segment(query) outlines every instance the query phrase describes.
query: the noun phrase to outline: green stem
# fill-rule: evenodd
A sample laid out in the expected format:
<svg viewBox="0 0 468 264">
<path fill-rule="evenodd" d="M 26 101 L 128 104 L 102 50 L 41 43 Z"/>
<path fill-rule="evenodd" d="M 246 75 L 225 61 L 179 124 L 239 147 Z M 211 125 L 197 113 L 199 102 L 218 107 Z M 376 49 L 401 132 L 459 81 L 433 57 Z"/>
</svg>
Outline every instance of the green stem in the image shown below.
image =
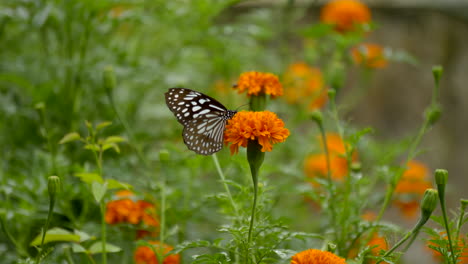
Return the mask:
<svg viewBox="0 0 468 264">
<path fill-rule="evenodd" d="M 451 253 L 451 257 L 453 264 L 457 263 L 454 252 L 453 248 L 453 244 L 452 242 L 450 228 L 449 228 L 446 210 L 445 201 L 445 184 L 437 184 L 438 190 L 438 194 L 442 212 L 444 223 L 444 224 L 446 231 L 449 244 L 450 251 Z"/>
<path fill-rule="evenodd" d="M 160 253 L 160 252 L 164 252 L 164 243 L 165 239 L 166 215 L 165 216 L 166 208 L 166 191 L 165 193 L 166 185 L 166 178 L 169 174 L 167 160 L 162 159 L 160 153 L 161 165 L 161 169 L 162 169 L 160 185 L 161 199 L 160 225 L 160 242 L 157 256 L 158 260 L 158 263 L 163 263 L 163 258 L 164 253 Z"/>
<path fill-rule="evenodd" d="M 100 203 L 101 215 L 101 234 L 102 252 L 102 263 L 105 264 L 107 263 L 106 241 L 106 231 L 105 212 L 106 206 L 103 198 Z"/>
<path fill-rule="evenodd" d="M 232 197 L 229 187 L 226 182 L 224 174 L 220 166 L 216 153 L 215 153 L 212 155 L 214 163 L 220 178 L 221 178 L 221 182 L 222 182 L 229 199 L 232 207 L 237 218 L 238 216 L 238 212 L 237 207 Z"/>
<path fill-rule="evenodd" d="M 41 246 L 40 245 L 41 250 L 38 253 L 36 259 L 36 263 L 40 263 L 40 256 L 43 250 L 44 240 L 45 242 L 45 236 L 49 227 L 50 221 L 52 217 L 53 210 L 55 203 L 55 197 L 54 197 L 50 199 L 49 206 L 49 210 L 47 219 L 44 227 L 42 231 Z"/>
<path fill-rule="evenodd" d="M 248 242 L 250 248 L 251 239 L 255 215 L 256 207 L 257 200 L 258 186 L 257 182 L 254 182 L 254 196 L 252 208 L 251 212 L 251 216 L 249 228 L 248 237 Z"/>
</svg>

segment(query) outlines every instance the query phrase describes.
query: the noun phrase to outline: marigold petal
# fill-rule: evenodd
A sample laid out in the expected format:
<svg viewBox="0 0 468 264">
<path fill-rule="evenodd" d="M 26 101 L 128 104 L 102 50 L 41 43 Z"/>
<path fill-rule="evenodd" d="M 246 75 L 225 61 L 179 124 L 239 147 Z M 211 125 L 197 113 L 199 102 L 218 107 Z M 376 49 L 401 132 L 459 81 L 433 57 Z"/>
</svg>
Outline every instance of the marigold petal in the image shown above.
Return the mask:
<svg viewBox="0 0 468 264">
<path fill-rule="evenodd" d="M 277 76 L 273 74 L 269 73 L 265 73 L 253 71 L 251 72 L 246 72 L 241 74 L 235 86 L 239 93 L 246 91 L 248 96 L 264 94 L 271 95 L 272 97 L 279 96 L 283 95 L 283 88 Z"/>
</svg>

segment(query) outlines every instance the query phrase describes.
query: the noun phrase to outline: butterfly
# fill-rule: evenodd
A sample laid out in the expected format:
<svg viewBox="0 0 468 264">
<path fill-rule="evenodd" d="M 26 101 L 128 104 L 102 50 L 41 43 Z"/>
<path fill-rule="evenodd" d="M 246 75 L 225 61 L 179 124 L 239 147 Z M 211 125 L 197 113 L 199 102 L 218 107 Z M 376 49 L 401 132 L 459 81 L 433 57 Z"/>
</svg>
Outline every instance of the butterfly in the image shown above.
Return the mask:
<svg viewBox="0 0 468 264">
<path fill-rule="evenodd" d="M 213 98 L 202 93 L 193 90 L 182 88 L 171 88 L 165 94 L 165 98 L 168 108 L 172 111 L 179 122 L 184 126 L 182 135 L 183 135 L 184 142 L 189 149 L 201 155 L 210 155 L 222 149 L 224 137 L 224 132 L 227 121 L 233 117 L 238 111 L 227 110 L 225 106 Z"/>
</svg>

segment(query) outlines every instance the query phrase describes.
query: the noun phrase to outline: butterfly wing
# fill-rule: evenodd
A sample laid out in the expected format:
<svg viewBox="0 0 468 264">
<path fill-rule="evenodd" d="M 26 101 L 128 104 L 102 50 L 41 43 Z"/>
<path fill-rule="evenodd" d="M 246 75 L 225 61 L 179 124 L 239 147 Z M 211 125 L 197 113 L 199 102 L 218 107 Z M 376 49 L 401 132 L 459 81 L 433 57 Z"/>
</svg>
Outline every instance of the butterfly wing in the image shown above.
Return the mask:
<svg viewBox="0 0 468 264">
<path fill-rule="evenodd" d="M 210 155 L 220 150 L 223 145 L 223 137 L 226 121 L 232 117 L 237 112 L 227 110 L 223 105 L 213 98 L 199 92 L 183 88 L 172 88 L 165 93 L 166 103 L 169 108 L 174 114 L 179 122 L 184 126 L 183 134 L 184 142 L 190 150 L 203 155 Z"/>
</svg>

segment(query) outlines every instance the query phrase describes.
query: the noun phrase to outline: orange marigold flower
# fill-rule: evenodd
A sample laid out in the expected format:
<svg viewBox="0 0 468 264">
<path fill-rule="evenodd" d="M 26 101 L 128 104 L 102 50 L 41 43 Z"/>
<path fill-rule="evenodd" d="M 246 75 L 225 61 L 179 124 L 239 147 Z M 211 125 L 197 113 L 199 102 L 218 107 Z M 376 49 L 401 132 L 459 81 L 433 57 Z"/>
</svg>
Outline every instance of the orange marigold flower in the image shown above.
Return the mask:
<svg viewBox="0 0 468 264">
<path fill-rule="evenodd" d="M 419 210 L 419 204 L 422 197 L 426 189 L 432 187 L 432 184 L 430 180 L 428 180 L 429 174 L 429 170 L 423 163 L 416 161 L 409 161 L 407 165 L 407 170 L 403 174 L 395 189 L 395 194 L 396 198 L 393 203 L 397 207 L 399 208 L 403 215 L 410 219 L 414 218 Z"/>
<path fill-rule="evenodd" d="M 261 152 L 270 151 L 273 149 L 273 144 L 284 142 L 289 135 L 289 130 L 284 127 L 284 123 L 275 113 L 268 111 L 255 112 L 247 111 L 240 111 L 233 118 L 229 120 L 226 126 L 226 130 L 224 133 L 224 141 L 227 146 L 230 142 L 231 144 L 230 148 L 231 152 L 231 156 L 239 151 L 239 147 L 247 147 L 248 140 L 257 140 L 262 147 Z"/>
<path fill-rule="evenodd" d="M 146 246 L 141 246 L 136 249 L 134 256 L 135 263 L 140 264 L 159 264 L 158 259 L 154 252 L 150 247 Z M 158 241 L 149 241 L 149 243 L 154 245 L 155 252 L 160 252 L 163 256 L 173 249 L 171 246 L 165 244 L 163 245 Z M 163 264 L 180 264 L 180 254 L 172 254 L 164 257 Z"/>
<path fill-rule="evenodd" d="M 455 252 L 460 252 L 460 254 L 458 258 L 458 264 L 468 264 L 468 241 L 464 240 L 464 236 L 460 235 L 458 239 L 454 239 L 453 235 L 451 237 Z M 443 261 L 443 257 L 441 253 L 429 247 L 429 246 L 440 247 L 440 242 L 437 243 L 437 244 L 433 241 L 429 240 L 427 245 L 429 250 L 432 251 L 434 259 L 438 261 Z M 446 246 L 446 250 L 447 248 L 449 253 L 451 251 L 450 250 L 448 246 L 448 238 L 446 234 L 446 232 L 439 232 L 440 236 L 441 237 L 435 237 L 431 239 L 434 240 L 445 240 Z"/>
<path fill-rule="evenodd" d="M 338 134 L 334 133 L 327 133 L 326 137 L 327 139 L 327 145 L 330 158 L 330 162 L 331 176 L 333 180 L 341 180 L 347 175 L 349 170 L 346 158 L 344 156 L 346 153 L 345 145 L 342 139 Z M 328 172 L 327 167 L 326 155 L 323 151 L 323 153 L 311 155 L 306 158 L 304 166 L 304 170 L 307 177 L 311 178 L 320 177 L 326 177 Z M 354 152 L 352 156 L 352 160 L 357 160 L 357 152 Z M 322 143 L 321 136 L 317 139 Z M 322 150 L 324 150 L 324 146 L 325 145 L 321 144 Z"/>
<path fill-rule="evenodd" d="M 378 234 L 374 234 L 373 236 L 366 245 L 370 248 L 371 248 L 370 253 L 371 256 L 379 256 L 381 250 L 387 251 L 389 248 L 388 249 L 388 244 L 386 240 L 383 236 L 379 236 Z M 349 253 L 348 257 L 351 258 L 355 258 L 358 254 L 359 249 L 357 248 L 352 248 Z M 375 259 L 369 258 L 364 262 L 367 264 L 374 264 L 377 262 Z M 386 262 L 379 262 L 383 264 L 389 264 Z"/>
<path fill-rule="evenodd" d="M 283 82 L 285 85 L 285 97 L 288 103 L 299 103 L 303 102 L 309 104 L 309 109 L 314 110 L 322 107 L 327 101 L 328 97 L 327 90 L 324 84 L 322 73 L 319 68 L 313 68 L 302 62 L 298 62 L 290 65 L 283 76 Z"/>
<path fill-rule="evenodd" d="M 159 227 L 159 223 L 157 217 L 154 205 L 146 201 L 141 200 L 135 201 L 136 197 L 132 192 L 127 190 L 117 191 L 115 196 L 120 199 L 111 201 L 106 204 L 106 208 L 105 219 L 106 223 L 110 224 L 127 223 L 134 224 L 138 224 L 142 223 L 151 228 L 152 229 Z"/>
<path fill-rule="evenodd" d="M 367 43 L 363 43 L 351 49 L 351 56 L 356 64 L 364 66 L 368 68 L 382 68 L 386 66 L 388 61 L 385 55 L 384 48 L 377 44 Z"/>
<path fill-rule="evenodd" d="M 354 30 L 356 25 L 361 25 L 370 22 L 371 18 L 371 13 L 368 7 L 364 4 L 356 0 L 336 0 L 328 3 L 322 8 L 320 16 L 320 20 L 325 23 L 333 24 L 336 31 L 341 32 L 346 32 Z"/>
<path fill-rule="evenodd" d="M 291 264 L 346 264 L 345 259 L 338 256 L 332 253 L 327 251 L 323 251 L 315 249 L 309 249 L 298 253 L 293 256 L 292 257 Z"/>
<path fill-rule="evenodd" d="M 265 94 L 273 96 L 271 97 L 279 96 L 283 95 L 283 88 L 277 76 L 273 74 L 269 73 L 265 73 L 253 71 L 251 72 L 246 72 L 241 74 L 236 85 L 233 88 L 237 88 L 239 93 L 247 91 L 247 96 Z"/>
</svg>

